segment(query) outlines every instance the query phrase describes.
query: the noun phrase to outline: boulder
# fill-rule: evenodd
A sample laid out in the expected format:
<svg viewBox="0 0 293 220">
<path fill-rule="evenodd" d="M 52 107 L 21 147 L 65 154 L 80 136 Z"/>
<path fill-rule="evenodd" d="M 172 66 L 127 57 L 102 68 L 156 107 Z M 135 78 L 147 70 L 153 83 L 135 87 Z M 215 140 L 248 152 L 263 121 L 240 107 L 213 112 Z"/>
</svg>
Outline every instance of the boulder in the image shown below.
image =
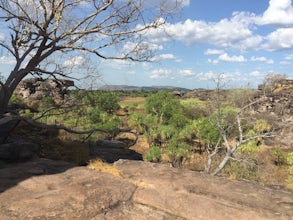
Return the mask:
<svg viewBox="0 0 293 220">
<path fill-rule="evenodd" d="M 15 94 L 21 96 L 24 100 L 29 102 L 35 100 L 39 100 L 44 97 L 51 97 L 54 99 L 62 99 L 68 88 L 74 86 L 74 81 L 71 80 L 59 79 L 58 80 L 52 79 L 30 78 L 32 79 L 26 79 L 21 81 L 17 87 L 15 91 Z"/>
</svg>

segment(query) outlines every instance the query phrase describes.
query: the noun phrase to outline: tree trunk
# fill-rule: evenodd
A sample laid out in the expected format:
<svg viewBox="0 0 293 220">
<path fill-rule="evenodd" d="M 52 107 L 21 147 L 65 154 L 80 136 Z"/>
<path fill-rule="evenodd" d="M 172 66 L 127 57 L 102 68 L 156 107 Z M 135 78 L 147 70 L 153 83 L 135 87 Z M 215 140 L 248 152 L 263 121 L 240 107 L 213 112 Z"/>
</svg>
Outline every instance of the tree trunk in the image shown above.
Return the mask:
<svg viewBox="0 0 293 220">
<path fill-rule="evenodd" d="M 5 85 L 3 85 L 0 90 L 0 116 L 7 112 L 8 104 L 10 99 L 12 95 L 11 91 L 10 93 L 9 91 Z"/>
<path fill-rule="evenodd" d="M 221 162 L 213 172 L 211 175 L 214 176 L 218 174 L 225 166 L 229 160 L 231 155 L 231 154 L 227 152 L 224 158 Z"/>
<path fill-rule="evenodd" d="M 0 90 L 0 116 L 7 112 L 8 108 L 8 104 L 11 97 L 12 96 L 14 91 L 20 82 L 20 81 L 31 71 L 26 69 L 22 69 L 20 70 L 15 70 L 11 72 L 5 84 L 2 84 Z"/>
</svg>

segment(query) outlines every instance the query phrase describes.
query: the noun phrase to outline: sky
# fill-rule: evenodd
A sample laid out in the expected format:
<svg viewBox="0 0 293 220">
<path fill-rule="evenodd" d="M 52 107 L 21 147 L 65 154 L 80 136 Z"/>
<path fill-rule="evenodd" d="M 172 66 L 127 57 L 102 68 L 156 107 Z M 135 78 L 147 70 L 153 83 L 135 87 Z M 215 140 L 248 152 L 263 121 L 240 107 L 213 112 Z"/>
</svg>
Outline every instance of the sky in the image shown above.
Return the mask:
<svg viewBox="0 0 293 220">
<path fill-rule="evenodd" d="M 147 33 L 148 42 L 156 51 L 156 55 L 152 58 L 152 62 L 144 63 L 133 63 L 111 60 L 99 61 L 97 65 L 101 76 L 96 82 L 100 85 L 106 84 L 117 85 L 152 86 L 176 86 L 190 89 L 199 88 L 211 89 L 215 87 L 215 80 L 221 75 L 230 87 L 255 87 L 263 81 L 264 76 L 273 73 L 285 74 L 292 79 L 293 75 L 293 7 L 292 0 L 182 0 L 183 4 L 182 10 L 173 18 L 166 20 L 164 27 Z M 11 60 L 0 49 L 0 72 L 5 75 L 12 66 Z M 74 60 L 78 64 L 78 59 Z"/>
</svg>

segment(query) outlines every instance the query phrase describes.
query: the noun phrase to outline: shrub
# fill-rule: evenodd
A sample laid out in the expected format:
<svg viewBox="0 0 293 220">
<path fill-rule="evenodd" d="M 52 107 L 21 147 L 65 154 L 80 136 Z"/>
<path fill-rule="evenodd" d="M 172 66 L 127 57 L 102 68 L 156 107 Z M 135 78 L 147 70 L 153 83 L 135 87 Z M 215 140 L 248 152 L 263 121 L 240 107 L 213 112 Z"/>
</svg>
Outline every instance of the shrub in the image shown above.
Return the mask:
<svg viewBox="0 0 293 220">
<path fill-rule="evenodd" d="M 154 115 L 160 120 L 160 123 L 164 123 L 166 124 L 174 114 L 181 114 L 182 112 L 182 107 L 179 100 L 175 97 L 170 94 L 170 92 L 166 91 L 160 91 L 146 98 L 146 109 L 147 113 Z"/>
<path fill-rule="evenodd" d="M 146 160 L 150 162 L 159 162 L 161 157 L 161 154 L 160 147 L 156 146 L 152 147 L 151 147 L 148 152 L 147 152 L 145 156 L 145 160 Z"/>
</svg>

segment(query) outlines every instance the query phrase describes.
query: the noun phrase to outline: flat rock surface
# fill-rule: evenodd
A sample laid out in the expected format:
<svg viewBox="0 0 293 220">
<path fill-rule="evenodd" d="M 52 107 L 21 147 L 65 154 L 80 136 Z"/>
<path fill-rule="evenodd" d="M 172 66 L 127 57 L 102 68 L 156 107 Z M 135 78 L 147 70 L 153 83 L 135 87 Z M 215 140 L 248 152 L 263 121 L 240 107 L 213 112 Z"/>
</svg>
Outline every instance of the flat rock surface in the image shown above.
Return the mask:
<svg viewBox="0 0 293 220">
<path fill-rule="evenodd" d="M 172 168 L 168 165 L 150 163 L 139 161 L 120 160 L 113 165 L 121 172 L 122 176 L 118 176 L 89 169 L 85 167 L 75 167 L 69 163 L 44 159 L 38 159 L 33 161 L 3 166 L 0 170 L 0 220 L 13 219 L 117 219 L 143 220 L 154 219 L 177 219 L 269 219 L 293 219 L 293 192 L 283 189 L 275 189 L 242 181 L 234 181 L 218 177 L 214 177 L 191 171 Z"/>
</svg>

